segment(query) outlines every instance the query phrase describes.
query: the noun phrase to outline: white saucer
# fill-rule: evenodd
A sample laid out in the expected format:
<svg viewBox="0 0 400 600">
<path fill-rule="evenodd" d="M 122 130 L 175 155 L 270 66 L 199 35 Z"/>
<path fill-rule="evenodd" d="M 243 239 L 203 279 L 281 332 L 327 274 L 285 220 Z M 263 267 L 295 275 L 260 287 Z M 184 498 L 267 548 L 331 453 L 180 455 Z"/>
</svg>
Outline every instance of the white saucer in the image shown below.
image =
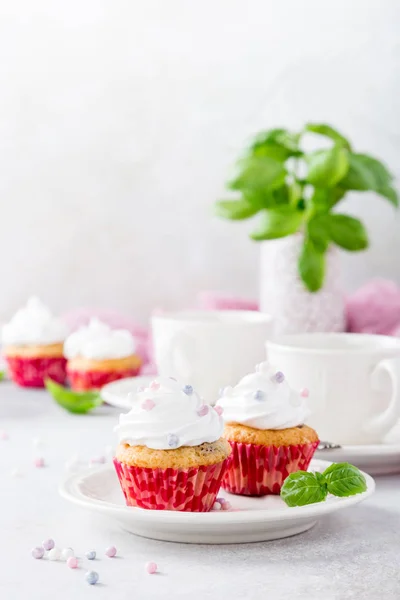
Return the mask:
<svg viewBox="0 0 400 600">
<path fill-rule="evenodd" d="M 101 389 L 100 394 L 103 400 L 116 408 L 130 410 L 131 406 L 128 398 L 128 394 L 136 391 L 139 386 L 143 386 L 147 387 L 152 380 L 156 377 L 154 376 L 139 376 L 121 379 L 110 383 L 106 385 Z"/>
<path fill-rule="evenodd" d="M 288 508 L 278 495 L 258 498 L 231 495 L 221 490 L 220 495 L 228 498 L 232 506 L 232 511 L 213 511 L 209 513 L 196 513 L 168 511 L 148 510 L 126 506 L 113 465 L 105 465 L 95 470 L 91 468 L 69 476 L 62 483 L 59 490 L 61 495 L 68 500 L 88 509 L 101 512 L 117 521 L 125 530 L 140 536 L 166 541 L 178 542 L 219 544 L 264 541 L 283 538 L 307 531 L 323 516 L 359 503 L 371 495 L 375 488 L 374 480 L 364 473 L 367 483 L 367 492 L 346 498 L 329 496 L 325 502 L 301 507 Z M 322 471 L 329 467 L 329 462 L 314 459 L 309 470 Z"/>
<path fill-rule="evenodd" d="M 384 475 L 400 473 L 400 443 L 389 444 L 350 446 L 343 446 L 339 449 L 325 450 L 317 451 L 315 455 L 318 459 L 328 460 L 334 462 L 348 462 L 373 475 Z"/>
</svg>

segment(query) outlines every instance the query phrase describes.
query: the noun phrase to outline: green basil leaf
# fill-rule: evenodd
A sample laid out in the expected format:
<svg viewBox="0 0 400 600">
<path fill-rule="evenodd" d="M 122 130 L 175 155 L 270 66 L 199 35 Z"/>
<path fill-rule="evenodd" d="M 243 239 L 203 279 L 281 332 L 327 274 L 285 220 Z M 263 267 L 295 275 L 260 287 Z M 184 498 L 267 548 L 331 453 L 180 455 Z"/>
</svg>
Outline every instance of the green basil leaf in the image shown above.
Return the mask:
<svg viewBox="0 0 400 600">
<path fill-rule="evenodd" d="M 62 386 L 50 379 L 46 379 L 45 384 L 47 389 L 58 404 L 69 412 L 77 414 L 84 414 L 96 407 L 100 406 L 103 402 L 98 392 L 75 392 Z"/>
<path fill-rule="evenodd" d="M 289 507 L 302 506 L 319 502 L 324 501 L 327 495 L 327 489 L 325 484 L 321 484 L 316 475 L 310 472 L 300 471 L 293 473 L 287 477 L 281 489 L 280 496 Z"/>
<path fill-rule="evenodd" d="M 319 150 L 311 153 L 305 158 L 308 165 L 308 172 L 306 180 L 316 187 L 332 187 L 342 179 L 346 174 L 349 166 L 348 159 L 348 151 L 344 148 L 340 146 L 334 146 L 333 148 L 325 150 Z"/>
<path fill-rule="evenodd" d="M 252 204 L 248 201 L 244 199 L 238 200 L 227 200 L 217 201 L 215 204 L 215 212 L 217 216 L 227 219 L 234 220 L 240 220 L 249 218 L 255 215 L 260 210 L 259 206 Z"/>
<path fill-rule="evenodd" d="M 310 202 L 314 209 L 319 212 L 327 212 L 341 200 L 347 192 L 338 186 L 330 188 L 315 188 L 312 196 L 311 197 Z"/>
<path fill-rule="evenodd" d="M 328 492 L 336 496 L 343 497 L 351 496 L 360 493 L 365 492 L 367 489 L 366 481 L 364 476 L 358 468 L 348 463 L 336 463 L 338 464 L 333 464 L 324 471 L 323 476 L 327 486 Z"/>
<path fill-rule="evenodd" d="M 379 194 L 388 199 L 394 206 L 398 206 L 398 199 L 397 194 L 391 185 L 393 177 L 384 164 L 369 155 L 361 154 L 349 153 L 349 170 L 344 178 L 340 183 L 343 188 L 350 190 L 366 191 L 369 190 L 374 191 Z"/>
<path fill-rule="evenodd" d="M 326 252 L 328 248 L 330 240 L 329 227 L 329 215 L 325 214 L 318 214 L 310 218 L 307 224 L 306 229 L 307 238 L 312 242 L 316 250 L 322 253 Z"/>
<path fill-rule="evenodd" d="M 306 239 L 304 243 L 299 257 L 298 264 L 300 276 L 309 292 L 315 292 L 322 288 L 325 276 L 325 258 L 323 252 L 320 251 L 311 240 Z"/>
<path fill-rule="evenodd" d="M 299 135 L 293 134 L 284 129 L 272 129 L 257 135 L 250 148 L 250 153 L 255 156 L 268 156 L 282 162 L 293 156 L 301 156 L 302 153 L 298 145 L 299 139 Z"/>
<path fill-rule="evenodd" d="M 351 150 L 350 142 L 342 135 L 336 130 L 330 126 L 326 124 L 319 124 L 309 123 L 305 125 L 305 130 L 311 132 L 322 135 L 331 139 L 335 142 L 343 146 L 349 150 Z"/>
<path fill-rule="evenodd" d="M 280 238 L 297 232 L 304 218 L 304 212 L 288 205 L 283 205 L 278 207 L 270 209 L 266 209 L 261 212 L 261 217 L 258 229 L 250 234 L 250 237 L 254 240 L 259 241 Z"/>
<path fill-rule="evenodd" d="M 263 157 L 252 157 L 245 159 L 239 163 L 240 173 L 238 177 L 227 186 L 234 190 L 251 191 L 259 191 L 268 188 L 276 188 L 281 187 L 284 183 L 287 172 L 282 163 L 269 157 L 265 156 Z"/>
<path fill-rule="evenodd" d="M 342 214 L 337 214 L 333 213 L 328 215 L 329 236 L 334 243 L 343 248 L 350 251 L 360 251 L 366 249 L 369 245 L 367 233 L 362 223 L 358 219 Z"/>
<path fill-rule="evenodd" d="M 388 199 L 395 207 L 399 207 L 399 202 L 398 195 L 395 189 L 390 185 L 386 185 L 381 188 L 377 191 L 378 194 Z"/>
<path fill-rule="evenodd" d="M 5 376 L 5 371 L 0 371 L 0 381 L 4 380 Z"/>
</svg>

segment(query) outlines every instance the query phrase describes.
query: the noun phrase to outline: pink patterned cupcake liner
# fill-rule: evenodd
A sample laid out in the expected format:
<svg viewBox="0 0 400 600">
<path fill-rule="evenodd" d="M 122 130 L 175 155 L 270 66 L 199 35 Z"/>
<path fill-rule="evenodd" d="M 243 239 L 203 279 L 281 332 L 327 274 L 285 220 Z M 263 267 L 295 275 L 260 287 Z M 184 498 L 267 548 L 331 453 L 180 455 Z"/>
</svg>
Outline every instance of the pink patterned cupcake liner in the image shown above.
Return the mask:
<svg viewBox="0 0 400 600">
<path fill-rule="evenodd" d="M 136 368 L 114 371 L 79 371 L 67 369 L 68 377 L 71 388 L 76 391 L 84 391 L 94 389 L 99 389 L 107 384 L 117 380 L 138 375 L 140 371 L 140 365 Z"/>
<path fill-rule="evenodd" d="M 212 465 L 195 467 L 172 469 L 155 469 L 132 466 L 123 463 L 114 458 L 114 465 L 128 506 L 133 506 L 148 509 L 201 512 L 208 512 L 212 508 L 221 485 L 221 481 L 228 463 L 228 459 Z"/>
<path fill-rule="evenodd" d="M 15 383 L 23 387 L 34 387 L 39 388 L 44 387 L 44 382 L 46 378 L 50 378 L 61 385 L 64 384 L 66 377 L 66 361 L 64 357 L 46 357 L 30 358 L 14 356 L 6 356 L 9 374 Z"/>
<path fill-rule="evenodd" d="M 232 451 L 228 468 L 222 481 L 222 487 L 229 492 L 237 495 L 261 496 L 272 494 L 279 494 L 284 481 L 291 473 L 301 470 L 307 470 L 319 442 L 296 445 L 282 446 L 278 447 L 239 443 L 234 441 L 229 441 Z"/>
</svg>

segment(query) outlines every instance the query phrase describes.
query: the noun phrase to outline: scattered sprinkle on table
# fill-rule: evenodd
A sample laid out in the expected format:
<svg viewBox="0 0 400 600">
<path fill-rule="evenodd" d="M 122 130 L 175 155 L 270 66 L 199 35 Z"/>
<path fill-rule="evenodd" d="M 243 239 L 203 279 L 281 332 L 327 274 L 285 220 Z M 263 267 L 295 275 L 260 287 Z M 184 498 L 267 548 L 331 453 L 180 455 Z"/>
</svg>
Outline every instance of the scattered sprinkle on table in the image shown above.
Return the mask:
<svg viewBox="0 0 400 600">
<path fill-rule="evenodd" d="M 88 584 L 93 585 L 94 585 L 98 582 L 99 576 L 97 572 L 93 571 L 88 571 L 85 576 L 85 578 Z"/>
<path fill-rule="evenodd" d="M 44 548 L 42 547 L 36 547 L 32 549 L 31 553 L 34 559 L 42 559 L 44 555 Z"/>
<path fill-rule="evenodd" d="M 106 556 L 111 557 L 109 558 L 115 557 L 116 553 L 117 555 L 117 550 L 115 546 L 110 546 L 112 547 L 108 547 L 105 552 Z"/>
<path fill-rule="evenodd" d="M 72 556 L 67 559 L 66 563 L 69 568 L 74 569 L 78 567 L 78 560 L 76 557 Z"/>
<path fill-rule="evenodd" d="M 215 501 L 213 506 L 212 509 L 216 511 L 218 511 L 222 509 L 222 505 L 219 501 Z"/>
<path fill-rule="evenodd" d="M 48 556 L 49 560 L 56 561 L 60 560 L 61 556 L 61 551 L 59 548 L 55 547 L 48 552 Z"/>
<path fill-rule="evenodd" d="M 154 562 L 149 562 L 147 563 L 146 564 L 146 569 L 147 573 L 151 574 L 155 574 L 157 571 L 157 564 Z"/>
<path fill-rule="evenodd" d="M 67 561 L 69 558 L 74 557 L 74 551 L 72 548 L 68 547 L 69 548 L 64 548 L 62 551 L 61 556 L 63 560 Z"/>
<path fill-rule="evenodd" d="M 37 458 L 36 458 L 34 462 L 35 467 L 39 468 L 43 468 L 45 466 L 45 462 L 43 458 L 41 457 Z"/>
<path fill-rule="evenodd" d="M 96 557 L 96 551 L 94 550 L 90 550 L 85 553 L 86 558 L 90 560 L 94 560 Z"/>
</svg>

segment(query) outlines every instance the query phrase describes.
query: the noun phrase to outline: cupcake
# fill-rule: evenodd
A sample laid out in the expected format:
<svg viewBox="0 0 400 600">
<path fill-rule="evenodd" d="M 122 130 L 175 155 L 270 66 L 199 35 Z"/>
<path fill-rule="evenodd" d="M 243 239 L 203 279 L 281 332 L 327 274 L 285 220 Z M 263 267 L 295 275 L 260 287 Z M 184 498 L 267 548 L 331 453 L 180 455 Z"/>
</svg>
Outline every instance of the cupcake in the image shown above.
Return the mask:
<svg viewBox="0 0 400 600">
<path fill-rule="evenodd" d="M 122 414 L 116 429 L 119 441 L 114 463 L 127 505 L 148 509 L 200 512 L 208 512 L 212 507 L 219 490 L 231 450 L 227 441 L 222 438 L 223 424 L 219 411 L 204 403 L 190 385 L 182 385 L 171 378 L 152 382 L 149 387 L 139 389 L 132 397 L 132 409 L 126 414 Z"/>
<path fill-rule="evenodd" d="M 114 330 L 94 317 L 88 325 L 80 328 L 66 339 L 64 346 L 64 354 L 67 359 L 67 373 L 71 388 L 77 391 L 82 391 L 100 388 L 106 384 L 119 379 L 138 375 L 141 367 L 141 359 L 136 353 L 136 343 L 131 333 L 127 330 L 120 329 Z"/>
<path fill-rule="evenodd" d="M 319 441 L 317 433 L 311 428 L 304 424 L 310 413 L 306 404 L 307 390 L 295 391 L 290 388 L 282 372 L 276 371 L 267 362 L 257 366 L 255 373 L 247 375 L 234 388 L 226 387 L 216 405 L 222 408 L 225 422 L 224 436 L 230 443 L 232 451 L 229 467 L 223 479 L 222 487 L 233 494 L 256 496 L 280 493 L 280 489 L 288 475 L 299 470 L 307 470 Z"/>
<path fill-rule="evenodd" d="M 66 363 L 63 353 L 63 342 L 68 330 L 62 320 L 53 316 L 48 308 L 37 298 L 30 298 L 25 307 L 17 311 L 9 323 L 2 327 L 2 351 L 7 363 L 10 376 L 18 385 L 25 387 L 43 387 L 45 378 L 50 378 L 63 385 L 66 377 Z"/>
</svg>

